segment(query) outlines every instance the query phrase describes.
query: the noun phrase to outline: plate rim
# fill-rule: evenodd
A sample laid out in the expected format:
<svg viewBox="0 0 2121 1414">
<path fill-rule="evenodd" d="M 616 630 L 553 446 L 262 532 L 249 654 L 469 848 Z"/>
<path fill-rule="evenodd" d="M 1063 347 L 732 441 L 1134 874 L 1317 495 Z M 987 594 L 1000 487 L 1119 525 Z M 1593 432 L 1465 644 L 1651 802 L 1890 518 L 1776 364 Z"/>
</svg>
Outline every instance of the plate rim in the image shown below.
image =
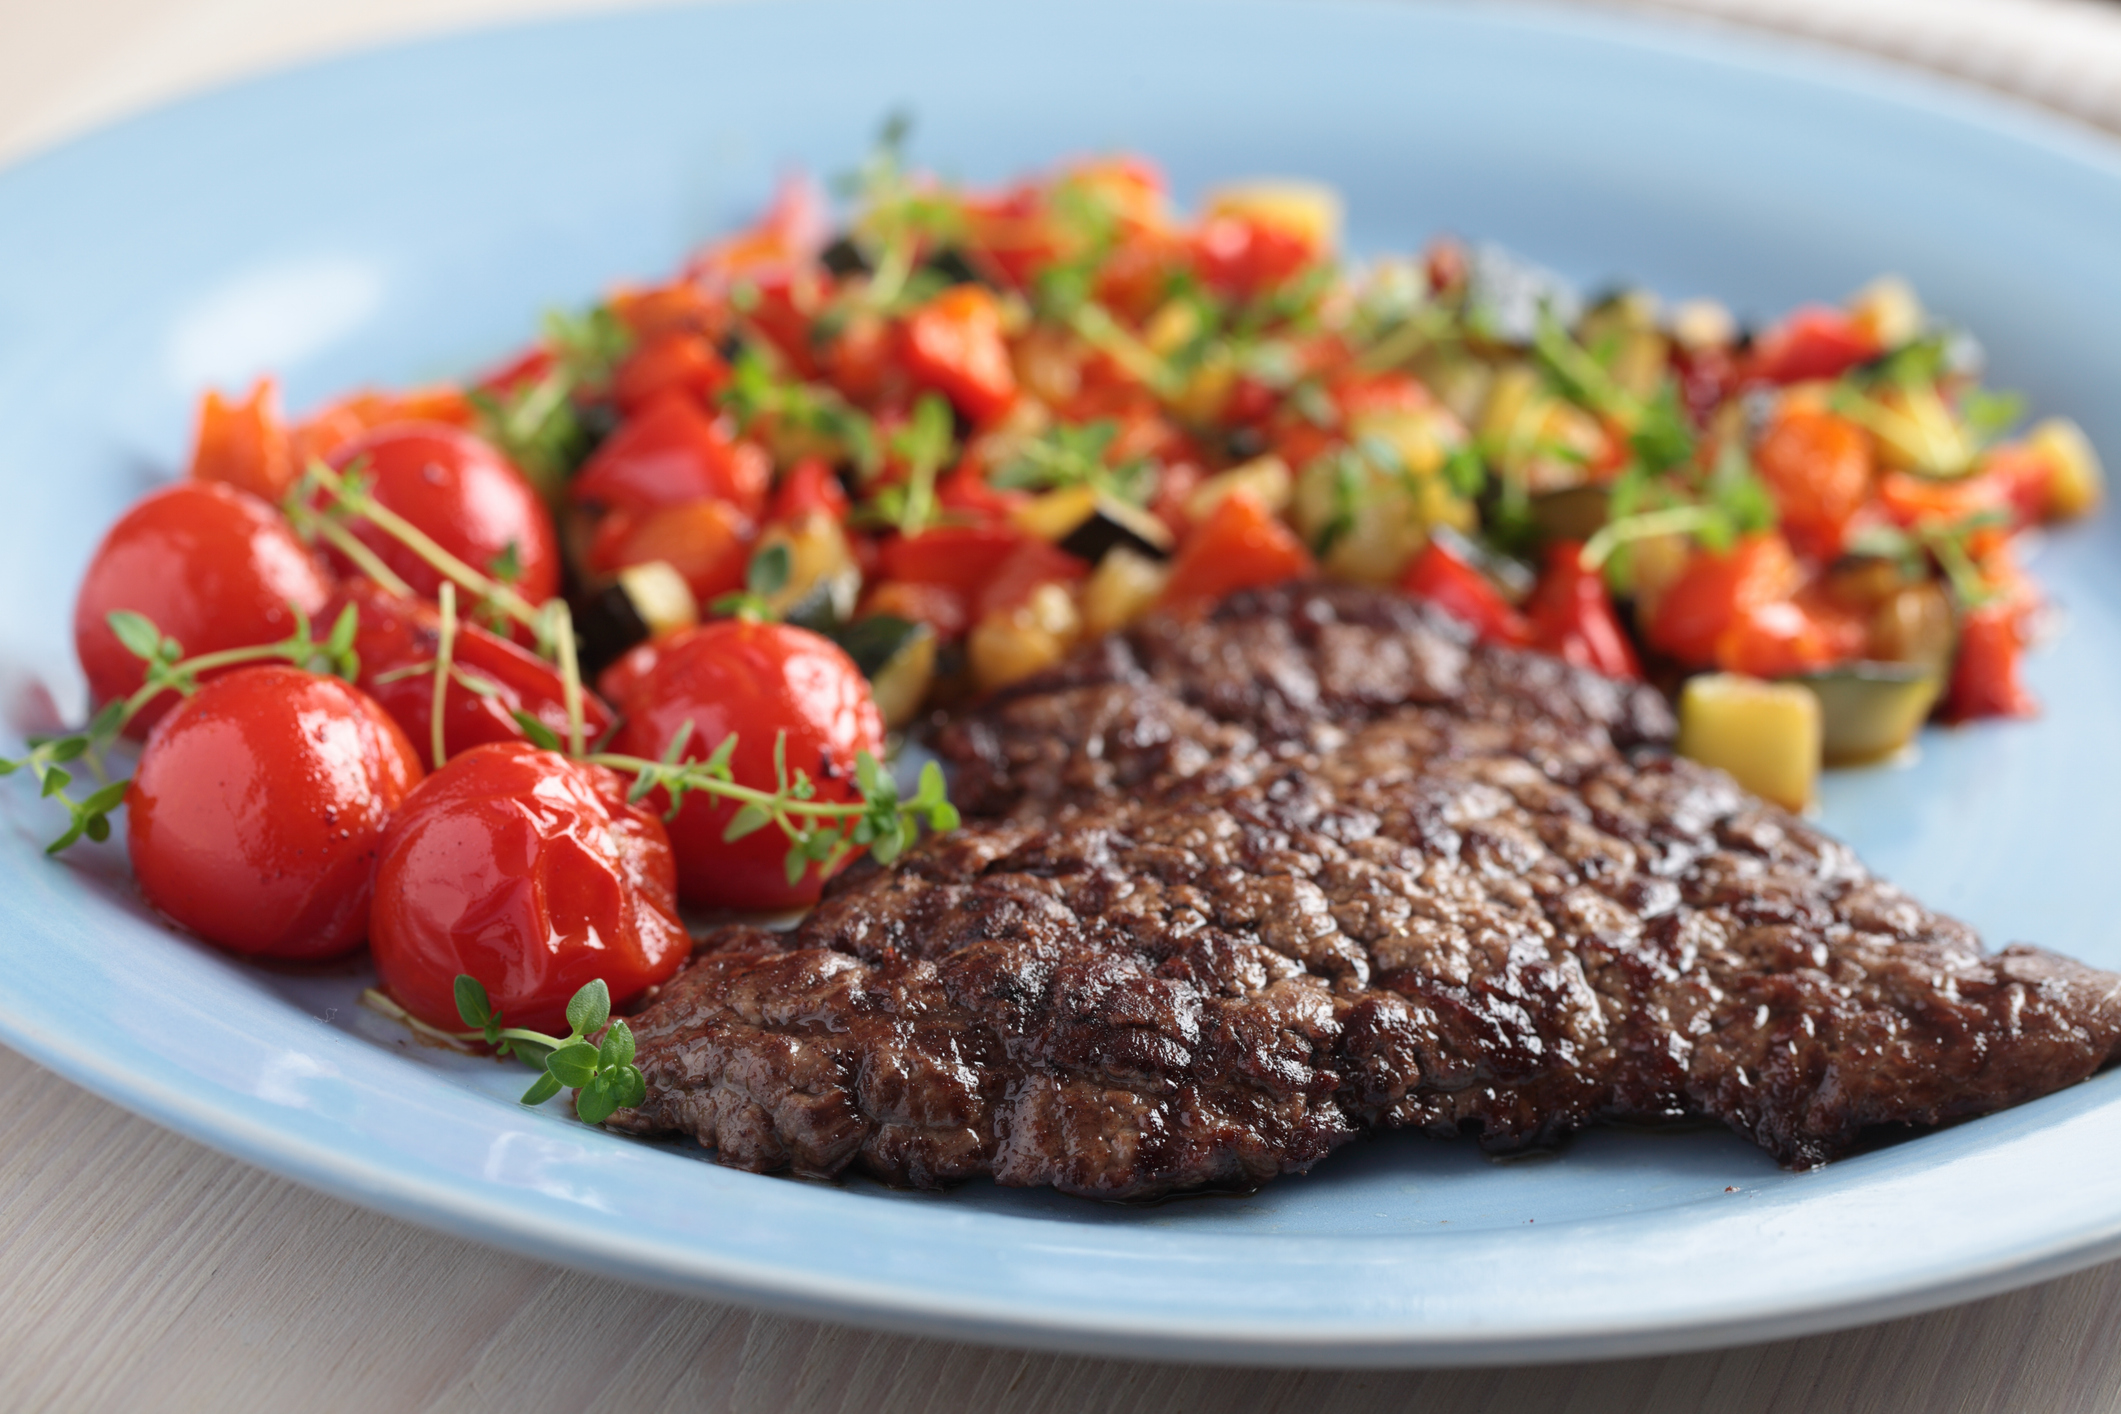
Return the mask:
<svg viewBox="0 0 2121 1414">
<path fill-rule="evenodd" d="M 12 1010 L 0 993 L 0 1041 L 81 1087 L 196 1142 L 336 1197 L 446 1234 L 470 1235 L 503 1249 L 682 1293 L 915 1335 L 1095 1354 L 1256 1365 L 1447 1366 L 1664 1353 L 1812 1333 L 1930 1310 L 2063 1275 L 2121 1255 L 2121 1210 L 2103 1238 L 2056 1240 L 2043 1249 L 1992 1262 L 1949 1281 L 1696 1325 L 1610 1326 L 1484 1336 L 1477 1332 L 1273 1335 L 1242 1331 L 1236 1340 L 1179 1321 L 1156 1331 L 1127 1330 L 1091 1317 L 1051 1312 L 1035 1319 L 936 1300 L 911 1308 L 903 1291 L 841 1275 L 817 1276 L 735 1259 L 714 1268 L 688 1260 L 682 1273 L 647 1239 L 631 1245 L 512 1206 L 476 1201 L 466 1189 L 381 1169 L 346 1150 L 284 1133 L 118 1061 L 73 1033 Z M 1782 34 L 1731 33 L 1694 21 L 1514 0 L 1492 0 L 1473 14 L 1845 91 L 1860 86 L 1871 97 L 2010 136 L 2121 183 L 2121 141 L 2086 122 L 1958 77 Z M 18 174 L 71 161 L 93 161 L 96 149 L 134 132 L 295 78 L 452 46 L 475 47 L 493 38 L 648 20 L 656 10 L 535 17 L 363 45 L 274 67 L 181 95 L 20 154 L 0 168 L 0 203 Z M 788 0 L 726 0 L 683 10 L 795 8 Z M 1415 0 L 1394 7 L 1465 15 L 1441 0 Z M 1355 0 L 1319 8 L 1375 8 Z"/>
</svg>

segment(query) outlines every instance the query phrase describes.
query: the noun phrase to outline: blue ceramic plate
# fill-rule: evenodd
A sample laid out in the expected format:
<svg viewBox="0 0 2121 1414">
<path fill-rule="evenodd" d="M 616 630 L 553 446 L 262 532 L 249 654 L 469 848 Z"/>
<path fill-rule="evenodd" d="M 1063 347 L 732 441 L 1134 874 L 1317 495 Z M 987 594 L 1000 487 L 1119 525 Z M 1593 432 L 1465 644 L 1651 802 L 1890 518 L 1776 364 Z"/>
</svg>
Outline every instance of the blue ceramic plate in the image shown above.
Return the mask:
<svg viewBox="0 0 2121 1414">
<path fill-rule="evenodd" d="M 1088 148 L 1139 147 L 1164 161 L 1183 195 L 1236 175 L 1310 174 L 1346 192 L 1357 249 L 1410 248 L 1441 227 L 1497 240 L 1582 280 L 1624 277 L 1763 314 L 1897 270 L 1986 340 L 1997 381 L 2081 418 L 2111 459 L 2121 452 L 2120 162 L 2105 144 L 1988 99 L 1877 69 L 1612 20 L 1506 7 L 1098 3 L 1030 10 L 968 5 L 732 5 L 541 25 L 362 55 L 245 84 L 118 126 L 0 174 L 0 661 L 12 706 L 39 685 L 79 709 L 67 630 L 72 587 L 102 526 L 180 461 L 196 392 L 276 369 L 297 409 L 360 381 L 399 383 L 463 372 L 522 340 L 543 305 L 584 301 L 614 279 L 669 270 L 688 245 L 754 212 L 784 166 L 844 170 L 891 107 L 917 111 L 919 158 L 978 180 Z M 162 929 L 142 910 L 115 850 L 42 859 L 51 818 L 14 782 L 0 790 L 0 1038 L 74 1079 L 198 1140 L 359 1203 L 524 1252 L 678 1289 L 910 1331 L 1098 1351 L 1269 1362 L 1418 1363 L 1623 1354 L 1775 1336 L 1908 1312 L 2060 1273 L 2121 1252 L 2121 1074 L 1985 1119 L 1793 1176 L 1728 1134 L 1590 1133 L 1556 1157 L 1495 1165 L 1468 1147 L 1404 1137 L 1363 1144 L 1257 1194 L 1126 1209 L 980 1185 L 935 1195 L 757 1177 L 512 1104 L 521 1073 L 425 1050 L 352 1004 L 360 975 L 294 979 L 241 966 Z M 2121 595 L 2111 523 L 2056 535 L 2038 567 L 2071 614 L 2066 636 L 2033 667 L 2042 721 L 1925 736 L 1917 766 L 1834 777 L 1823 818 L 1883 871 L 2001 942 L 2020 937 L 2121 967 L 2105 874 L 2121 827 Z"/>
</svg>

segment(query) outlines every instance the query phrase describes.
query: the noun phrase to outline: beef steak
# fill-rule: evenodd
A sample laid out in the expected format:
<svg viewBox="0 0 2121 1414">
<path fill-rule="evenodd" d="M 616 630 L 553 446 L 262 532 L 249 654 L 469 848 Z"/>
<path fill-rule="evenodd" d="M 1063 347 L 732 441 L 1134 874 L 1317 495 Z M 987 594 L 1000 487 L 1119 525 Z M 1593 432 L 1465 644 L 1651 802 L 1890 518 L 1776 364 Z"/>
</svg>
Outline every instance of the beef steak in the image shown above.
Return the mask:
<svg viewBox="0 0 2121 1414">
<path fill-rule="evenodd" d="M 1205 622 L 1152 624 L 982 706 L 943 735 L 964 799 L 990 818 L 919 846 L 893 867 L 851 871 L 792 935 L 728 928 L 633 1022 L 649 1097 L 610 1122 L 634 1133 L 693 1133 L 727 1164 L 931 1185 L 976 1175 L 1116 1199 L 1298 1172 L 1366 1128 L 1414 1126 L 1506 1151 L 1604 1120 L 1720 1119 L 1795 1167 L 1832 1159 L 1877 1123 L 1932 1124 L 2009 1105 L 2085 1078 L 2121 1046 L 2121 979 L 2027 947 L 1985 955 L 1973 934 L 1870 876 L 1846 848 L 1661 747 L 1671 725 L 1661 699 L 1539 657 L 1480 648 L 1400 598 L 1343 586 L 1236 596 Z"/>
</svg>

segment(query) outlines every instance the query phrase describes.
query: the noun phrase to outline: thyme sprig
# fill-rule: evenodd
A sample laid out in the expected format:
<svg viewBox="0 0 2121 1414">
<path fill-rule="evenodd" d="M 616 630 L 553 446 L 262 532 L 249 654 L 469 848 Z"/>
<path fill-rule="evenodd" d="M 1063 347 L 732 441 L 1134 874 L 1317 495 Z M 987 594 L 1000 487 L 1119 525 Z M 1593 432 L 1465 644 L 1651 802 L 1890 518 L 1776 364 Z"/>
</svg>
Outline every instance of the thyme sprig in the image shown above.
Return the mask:
<svg viewBox="0 0 2121 1414">
<path fill-rule="evenodd" d="M 291 604 L 297 626 L 288 638 L 273 643 L 223 650 L 186 657 L 180 644 L 140 613 L 120 610 L 107 615 L 107 622 L 122 646 L 146 663 L 143 684 L 127 697 L 106 703 L 81 732 L 27 737 L 28 753 L 18 758 L 0 758 L 0 778 L 27 770 L 38 783 L 41 797 L 57 801 L 70 815 L 70 825 L 45 851 L 54 856 L 84 837 L 100 843 L 110 835 L 109 815 L 123 800 L 128 780 L 105 781 L 79 801 L 68 792 L 75 776 L 66 767 L 78 761 L 103 782 L 103 756 L 131 721 L 164 691 L 189 696 L 198 689 L 201 674 L 246 663 L 284 661 L 309 671 L 334 674 L 350 681 L 359 674 L 354 644 L 359 621 L 354 606 L 345 607 L 322 643 L 315 638 L 309 616 Z"/>
<path fill-rule="evenodd" d="M 949 803 L 941 768 L 931 760 L 923 767 L 913 799 L 902 799 L 895 780 L 868 751 L 857 753 L 855 780 L 859 800 L 845 803 L 819 799 L 816 780 L 800 768 L 791 770 L 786 759 L 786 732 L 777 735 L 774 754 L 776 787 L 770 792 L 735 782 L 730 763 L 739 738 L 725 736 L 704 759 L 685 760 L 692 733 L 690 722 L 679 729 L 660 760 L 610 753 L 592 753 L 586 760 L 635 777 L 627 798 L 637 803 L 661 788 L 670 802 L 664 818 L 673 820 L 689 794 L 696 793 L 739 803 L 723 833 L 724 842 L 734 842 L 771 826 L 790 842 L 783 866 L 791 885 L 814 863 L 827 873 L 865 847 L 880 863 L 889 863 L 915 841 L 921 824 L 938 831 L 956 828 L 960 813 Z"/>
<path fill-rule="evenodd" d="M 639 1105 L 645 1097 L 645 1079 L 633 1063 L 636 1043 L 625 1020 L 610 1017 L 610 993 L 603 979 L 595 979 L 576 992 L 564 1010 L 570 1033 L 562 1038 L 508 1025 L 492 1006 L 486 989 L 475 977 L 460 973 L 454 980 L 454 998 L 459 1015 L 471 1031 L 443 1033 L 457 1040 L 483 1042 L 499 1055 L 516 1057 L 541 1073 L 520 1099 L 522 1105 L 540 1105 L 566 1088 L 577 1089 L 576 1112 L 586 1123 L 599 1124 L 619 1109 Z"/>
<path fill-rule="evenodd" d="M 890 450 L 906 468 L 906 477 L 879 490 L 876 495 L 855 510 L 855 518 L 858 524 L 892 528 L 909 537 L 937 522 L 941 508 L 935 491 L 938 476 L 956 449 L 950 405 L 939 395 L 927 392 L 915 404 L 907 423 L 890 437 Z"/>
</svg>

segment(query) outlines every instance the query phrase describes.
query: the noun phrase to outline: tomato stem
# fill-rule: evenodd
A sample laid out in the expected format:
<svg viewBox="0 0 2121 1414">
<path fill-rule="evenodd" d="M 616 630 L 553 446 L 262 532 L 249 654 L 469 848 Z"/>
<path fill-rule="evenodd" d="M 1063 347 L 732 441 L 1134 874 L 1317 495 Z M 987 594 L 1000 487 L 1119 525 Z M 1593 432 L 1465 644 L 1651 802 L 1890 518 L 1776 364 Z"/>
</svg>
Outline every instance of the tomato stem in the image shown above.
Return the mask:
<svg viewBox="0 0 2121 1414">
<path fill-rule="evenodd" d="M 431 760 L 433 769 L 439 769 L 447 759 L 445 743 L 445 711 L 458 626 L 455 585 L 444 581 L 439 590 L 440 621 L 431 702 Z"/>
<path fill-rule="evenodd" d="M 350 532 L 344 525 L 332 520 L 325 520 L 319 523 L 319 534 L 357 566 L 364 574 L 387 592 L 398 598 L 417 598 L 416 594 L 409 584 L 393 570 L 364 542 Z"/>
</svg>

